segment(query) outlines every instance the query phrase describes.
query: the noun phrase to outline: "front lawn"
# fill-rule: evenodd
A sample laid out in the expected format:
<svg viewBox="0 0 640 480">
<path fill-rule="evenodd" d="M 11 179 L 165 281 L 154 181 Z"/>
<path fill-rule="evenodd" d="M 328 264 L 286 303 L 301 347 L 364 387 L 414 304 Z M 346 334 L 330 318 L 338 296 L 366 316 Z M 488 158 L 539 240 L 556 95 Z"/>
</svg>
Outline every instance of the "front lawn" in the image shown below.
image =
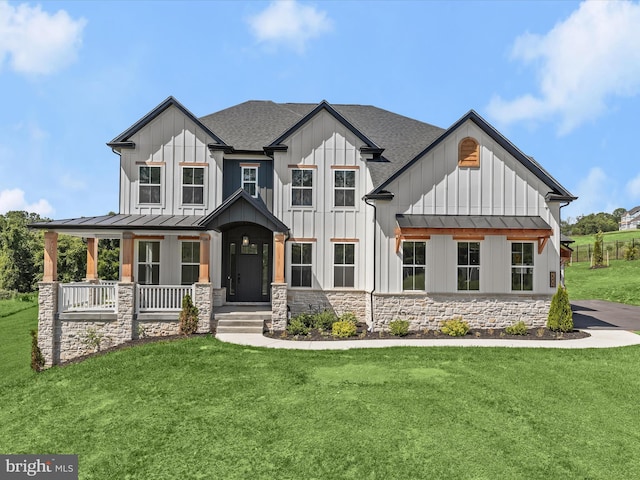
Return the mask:
<svg viewBox="0 0 640 480">
<path fill-rule="evenodd" d="M 485 479 L 630 478 L 640 471 L 640 417 L 634 414 L 640 389 L 640 347 L 575 351 L 497 348 L 400 348 L 342 351 L 284 351 L 229 345 L 208 337 L 149 344 L 104 355 L 81 363 L 36 374 L 28 370 L 28 333 L 14 338 L 27 353 L 22 356 L 27 365 L 15 375 L 6 375 L 17 365 L 0 362 L 0 453 L 79 453 L 81 479 L 309 479 L 352 478 L 357 479 L 480 478 Z M 35 308 L 27 322 L 19 314 L 0 319 L 0 328 L 10 323 L 34 324 Z"/>
<path fill-rule="evenodd" d="M 612 260 L 609 267 L 605 268 L 591 269 L 588 262 L 575 263 L 565 268 L 566 285 L 571 300 L 579 300 L 594 299 L 605 300 L 633 305 L 640 305 L 640 260 L 631 261 L 619 260 Z"/>
</svg>

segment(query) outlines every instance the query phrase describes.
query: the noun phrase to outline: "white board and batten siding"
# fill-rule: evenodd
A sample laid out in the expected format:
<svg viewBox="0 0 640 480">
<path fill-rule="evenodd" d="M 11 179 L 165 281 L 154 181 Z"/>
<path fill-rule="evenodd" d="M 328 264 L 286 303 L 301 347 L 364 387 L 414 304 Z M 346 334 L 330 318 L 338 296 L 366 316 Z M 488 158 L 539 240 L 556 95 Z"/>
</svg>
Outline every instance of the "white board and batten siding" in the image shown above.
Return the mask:
<svg viewBox="0 0 640 480">
<path fill-rule="evenodd" d="M 329 113 L 323 110 L 281 143 L 288 146 L 287 152 L 276 152 L 274 160 L 274 214 L 290 228 L 290 237 L 296 239 L 313 239 L 313 281 L 312 288 L 329 290 L 333 289 L 333 271 L 334 243 L 330 239 L 359 239 L 355 244 L 355 290 L 370 288 L 366 280 L 370 273 L 366 258 L 371 258 L 372 252 L 367 251 L 367 238 L 371 238 L 373 209 L 362 201 L 363 195 L 372 189 L 372 184 L 366 164 L 360 152 L 363 142 Z M 291 185 L 293 165 L 313 170 L 313 206 L 293 206 L 291 202 Z M 334 172 L 341 167 L 346 169 L 351 166 L 356 173 L 355 207 L 334 206 Z M 291 242 L 286 243 L 287 268 L 290 268 Z"/>
<path fill-rule="evenodd" d="M 121 160 L 120 203 L 120 212 L 128 214 L 197 215 L 206 215 L 222 202 L 222 152 L 210 152 L 207 145 L 215 141 L 176 107 L 171 106 L 156 118 L 133 135 L 130 140 L 137 146 L 133 149 L 122 149 Z M 191 165 L 205 168 L 204 205 L 182 204 L 182 167 Z M 144 165 L 161 166 L 161 204 L 140 204 L 138 200 L 139 184 L 139 166 Z"/>
<path fill-rule="evenodd" d="M 559 205 L 546 203 L 545 196 L 550 189 L 522 164 L 507 152 L 472 122 L 468 121 L 441 143 L 405 171 L 385 189 L 395 194 L 393 201 L 378 201 L 378 221 L 382 241 L 378 253 L 380 265 L 377 274 L 377 288 L 382 292 L 402 292 L 402 252 L 395 252 L 395 214 L 471 215 L 539 216 L 551 226 L 554 232 L 541 254 L 537 254 L 537 242 L 534 242 L 534 291 L 529 293 L 544 294 L 553 293 L 554 289 L 549 287 L 549 271 L 559 271 Z M 511 293 L 511 243 L 503 236 L 485 235 L 480 248 L 480 293 Z M 427 268 L 426 291 L 436 293 L 457 293 L 457 243 L 451 235 L 432 235 L 427 242 Z M 480 168 L 458 167 L 458 143 L 466 137 L 474 137 L 480 144 Z"/>
</svg>

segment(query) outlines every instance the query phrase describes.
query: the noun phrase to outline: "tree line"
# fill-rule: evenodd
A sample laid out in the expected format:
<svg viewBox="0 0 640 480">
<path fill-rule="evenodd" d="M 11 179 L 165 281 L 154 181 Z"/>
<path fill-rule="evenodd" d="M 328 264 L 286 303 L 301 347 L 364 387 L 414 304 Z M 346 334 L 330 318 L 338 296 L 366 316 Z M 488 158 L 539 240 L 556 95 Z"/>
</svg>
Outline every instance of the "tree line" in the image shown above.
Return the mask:
<svg viewBox="0 0 640 480">
<path fill-rule="evenodd" d="M 570 217 L 561 221 L 561 232 L 566 235 L 588 235 L 597 234 L 599 231 L 604 232 L 615 231 L 619 230 L 619 226 L 622 216 L 626 213 L 626 209 L 622 208 L 617 208 L 611 213 L 601 212 L 578 216 L 575 220 Z"/>
<path fill-rule="evenodd" d="M 37 283 L 42 280 L 44 263 L 44 235 L 42 230 L 28 228 L 28 224 L 50 220 L 37 214 L 23 211 L 10 211 L 0 217 L 0 290 L 23 293 L 31 292 L 37 290 Z M 84 239 L 67 235 L 58 235 L 58 257 L 57 262 L 58 280 L 62 282 L 81 281 L 86 275 L 87 246 Z M 110 280 L 117 280 L 119 275 L 119 240 L 101 239 L 99 243 L 98 274 L 101 279 Z"/>
</svg>

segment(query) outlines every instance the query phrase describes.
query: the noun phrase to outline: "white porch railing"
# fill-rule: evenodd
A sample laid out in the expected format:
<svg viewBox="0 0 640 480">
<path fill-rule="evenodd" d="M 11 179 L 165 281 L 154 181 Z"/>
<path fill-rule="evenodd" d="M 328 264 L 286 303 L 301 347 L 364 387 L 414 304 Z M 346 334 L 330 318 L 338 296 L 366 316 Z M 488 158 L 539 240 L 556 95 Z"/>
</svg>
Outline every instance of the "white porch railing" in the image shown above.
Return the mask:
<svg viewBox="0 0 640 480">
<path fill-rule="evenodd" d="M 181 311 L 183 298 L 188 294 L 194 299 L 195 289 L 194 285 L 142 285 L 138 284 L 136 287 L 136 312 L 163 311 Z"/>
<path fill-rule="evenodd" d="M 117 285 L 113 283 L 106 284 L 79 283 L 59 284 L 59 312 L 86 311 L 115 311 L 117 298 Z"/>
</svg>

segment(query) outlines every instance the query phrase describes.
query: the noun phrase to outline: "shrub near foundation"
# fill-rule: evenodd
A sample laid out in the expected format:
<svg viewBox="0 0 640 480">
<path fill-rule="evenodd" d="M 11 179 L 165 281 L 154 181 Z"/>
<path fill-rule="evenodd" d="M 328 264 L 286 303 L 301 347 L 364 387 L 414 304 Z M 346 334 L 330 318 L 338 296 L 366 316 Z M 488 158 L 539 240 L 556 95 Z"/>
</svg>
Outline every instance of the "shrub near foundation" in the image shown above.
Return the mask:
<svg viewBox="0 0 640 480">
<path fill-rule="evenodd" d="M 390 321 L 389 326 L 389 330 L 392 335 L 402 337 L 408 335 L 409 329 L 409 321 L 397 319 L 399 320 Z"/>
<path fill-rule="evenodd" d="M 547 326 L 550 330 L 555 331 L 568 332 L 573 330 L 573 321 L 571 307 L 568 294 L 566 288 L 559 286 L 557 291 L 554 295 L 552 299 L 548 316 Z"/>
<path fill-rule="evenodd" d="M 357 328 L 355 323 L 350 321 L 338 321 L 333 324 L 332 329 L 332 336 L 340 338 L 345 338 L 355 336 L 357 332 Z"/>
<path fill-rule="evenodd" d="M 301 315 L 295 317 L 291 319 L 289 324 L 286 330 L 287 334 L 296 336 L 297 335 L 308 335 L 310 328 L 305 322 L 305 318 Z"/>
<path fill-rule="evenodd" d="M 520 321 L 516 323 L 505 328 L 505 332 L 510 335 L 526 335 L 528 330 L 526 325 L 524 321 Z"/>
<path fill-rule="evenodd" d="M 442 333 L 451 336 L 458 337 L 466 335 L 469 332 L 470 328 L 468 323 L 464 321 L 461 317 L 457 317 L 452 319 L 446 320 L 442 323 L 441 330 Z"/>
<path fill-rule="evenodd" d="M 179 317 L 179 332 L 186 335 L 194 334 L 197 330 L 198 324 L 198 318 L 199 312 L 197 307 L 193 303 L 191 296 L 188 294 L 184 296 L 182 303 L 182 310 Z"/>
<path fill-rule="evenodd" d="M 328 310 L 325 310 L 321 312 L 313 315 L 313 327 L 322 330 L 331 330 L 332 326 L 338 319 L 336 315 L 332 311 Z"/>
</svg>

